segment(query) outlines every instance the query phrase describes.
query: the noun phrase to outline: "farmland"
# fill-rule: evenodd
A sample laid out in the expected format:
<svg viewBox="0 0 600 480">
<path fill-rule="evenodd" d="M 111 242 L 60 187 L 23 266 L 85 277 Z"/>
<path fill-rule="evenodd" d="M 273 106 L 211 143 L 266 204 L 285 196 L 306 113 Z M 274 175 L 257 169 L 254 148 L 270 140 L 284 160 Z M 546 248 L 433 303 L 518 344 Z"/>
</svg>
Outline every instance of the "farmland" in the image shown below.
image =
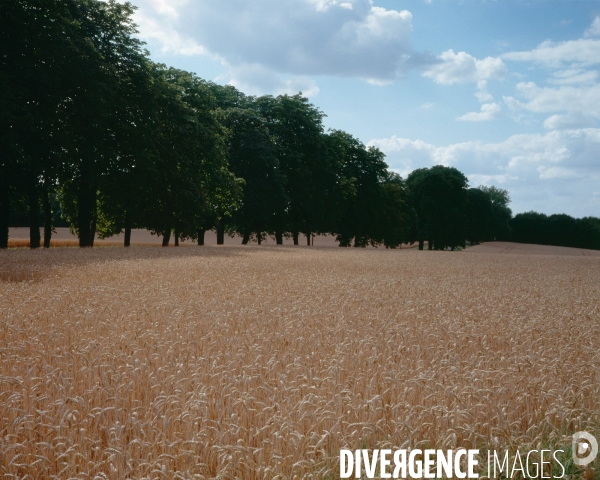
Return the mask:
<svg viewBox="0 0 600 480">
<path fill-rule="evenodd" d="M 59 248 L 46 251 L 10 250 L 0 253 L 0 475 L 4 478 L 210 478 L 335 478 L 340 448 L 532 448 L 568 446 L 570 434 L 582 429 L 600 435 L 600 256 L 522 254 L 483 246 L 461 252 L 433 252 L 319 248 L 214 246 L 165 249 L 151 247 L 79 249 Z"/>
</svg>

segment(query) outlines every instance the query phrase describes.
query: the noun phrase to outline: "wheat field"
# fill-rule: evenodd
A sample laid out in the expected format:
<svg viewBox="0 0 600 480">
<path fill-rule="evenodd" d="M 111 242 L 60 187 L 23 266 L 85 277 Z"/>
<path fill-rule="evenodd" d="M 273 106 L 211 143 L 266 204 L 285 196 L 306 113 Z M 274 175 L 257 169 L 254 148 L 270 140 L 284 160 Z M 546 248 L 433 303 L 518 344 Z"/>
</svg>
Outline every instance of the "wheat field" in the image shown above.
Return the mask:
<svg viewBox="0 0 600 480">
<path fill-rule="evenodd" d="M 339 473 L 339 448 L 536 448 L 569 444 L 571 434 L 584 429 L 600 437 L 600 257 L 537 256 L 459 252 L 428 252 L 316 248 L 226 247 L 55 249 L 48 251 L 8 250 L 0 254 L 0 478 L 13 479 L 71 478 L 86 479 L 158 478 L 254 479 L 335 478 Z"/>
</svg>

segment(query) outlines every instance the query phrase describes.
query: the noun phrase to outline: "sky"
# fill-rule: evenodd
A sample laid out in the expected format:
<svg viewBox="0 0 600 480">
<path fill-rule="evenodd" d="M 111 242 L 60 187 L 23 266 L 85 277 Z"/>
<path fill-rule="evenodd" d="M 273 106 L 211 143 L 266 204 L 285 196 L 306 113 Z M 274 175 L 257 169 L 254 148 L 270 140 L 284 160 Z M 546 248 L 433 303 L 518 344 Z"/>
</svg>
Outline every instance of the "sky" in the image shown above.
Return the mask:
<svg viewBox="0 0 600 480">
<path fill-rule="evenodd" d="M 153 60 L 193 72 L 216 83 L 233 85 L 250 95 L 302 93 L 327 115 L 324 127 L 343 130 L 384 152 L 389 168 L 405 177 L 414 169 L 439 164 L 458 168 L 468 177 L 470 186 L 493 185 L 510 191 L 512 212 L 566 213 L 576 217 L 600 215 L 600 1 L 516 0 L 132 0 L 138 8 L 134 18 Z"/>
</svg>

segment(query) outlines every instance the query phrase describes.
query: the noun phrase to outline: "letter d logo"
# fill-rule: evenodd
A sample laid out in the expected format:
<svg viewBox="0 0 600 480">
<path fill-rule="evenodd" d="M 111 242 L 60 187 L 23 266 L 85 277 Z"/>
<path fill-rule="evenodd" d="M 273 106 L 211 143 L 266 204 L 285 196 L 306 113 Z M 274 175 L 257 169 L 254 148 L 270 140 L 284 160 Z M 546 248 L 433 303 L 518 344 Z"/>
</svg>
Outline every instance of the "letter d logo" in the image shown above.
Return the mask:
<svg viewBox="0 0 600 480">
<path fill-rule="evenodd" d="M 585 466 L 594 461 L 598 453 L 598 443 L 592 435 L 584 431 L 574 433 L 572 441 L 573 463 L 579 466 Z"/>
</svg>

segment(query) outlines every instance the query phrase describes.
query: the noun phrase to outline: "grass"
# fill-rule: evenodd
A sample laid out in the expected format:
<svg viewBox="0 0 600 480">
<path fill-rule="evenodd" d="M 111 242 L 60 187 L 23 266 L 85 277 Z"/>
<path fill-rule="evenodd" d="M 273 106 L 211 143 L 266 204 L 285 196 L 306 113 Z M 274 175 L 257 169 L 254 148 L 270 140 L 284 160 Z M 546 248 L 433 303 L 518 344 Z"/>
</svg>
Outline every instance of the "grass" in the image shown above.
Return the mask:
<svg viewBox="0 0 600 480">
<path fill-rule="evenodd" d="M 525 449 L 568 444 L 573 433 L 584 429 L 600 438 L 600 258 L 591 257 L 528 256 L 435 252 L 269 247 L 168 248 L 11 250 L 0 252 L 0 475 L 4 478 L 337 478 L 339 448 L 468 448 Z"/>
</svg>

